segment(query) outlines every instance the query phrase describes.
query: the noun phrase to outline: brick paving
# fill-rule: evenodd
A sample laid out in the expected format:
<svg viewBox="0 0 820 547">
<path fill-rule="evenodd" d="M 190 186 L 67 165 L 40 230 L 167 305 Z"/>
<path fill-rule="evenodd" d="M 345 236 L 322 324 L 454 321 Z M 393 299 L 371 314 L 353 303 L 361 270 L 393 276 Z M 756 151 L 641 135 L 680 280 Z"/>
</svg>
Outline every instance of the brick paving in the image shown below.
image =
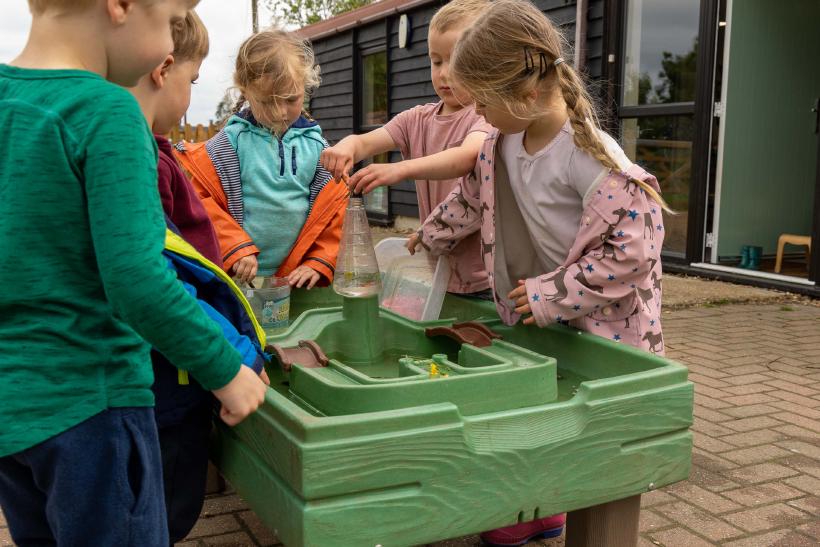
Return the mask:
<svg viewBox="0 0 820 547">
<path fill-rule="evenodd" d="M 820 307 L 815 305 L 770 303 L 766 304 L 738 304 L 670 310 L 663 315 L 668 356 L 688 366 L 695 386 L 695 405 L 693 466 L 689 480 L 643 495 L 639 546 L 693 547 L 719 545 L 734 547 L 813 546 L 820 544 Z M 186 541 L 178 545 L 186 547 L 221 545 L 256 546 L 280 546 L 276 537 L 234 492 L 208 497 L 200 520 Z M 464 547 L 478 544 L 476 536 L 435 543 L 434 547 Z M 12 545 L 5 523 L 0 515 L 0 545 Z M 532 542 L 530 546 L 558 547 L 564 544 L 562 538 Z"/>
</svg>

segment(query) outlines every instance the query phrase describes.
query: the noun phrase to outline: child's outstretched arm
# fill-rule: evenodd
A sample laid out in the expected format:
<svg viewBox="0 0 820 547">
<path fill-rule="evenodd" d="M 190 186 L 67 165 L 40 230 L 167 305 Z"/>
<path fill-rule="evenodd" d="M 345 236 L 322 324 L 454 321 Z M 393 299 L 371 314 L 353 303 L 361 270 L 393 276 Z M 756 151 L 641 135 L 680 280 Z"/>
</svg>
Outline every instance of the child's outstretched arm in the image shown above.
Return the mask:
<svg viewBox="0 0 820 547">
<path fill-rule="evenodd" d="M 321 154 L 320 161 L 331 174 L 336 181 L 340 181 L 348 176 L 350 170 L 357 162 L 375 155 L 397 149 L 397 145 L 386 129 L 379 128 L 364 134 L 347 136 L 334 146 L 325 149 Z"/>
<path fill-rule="evenodd" d="M 588 214 L 585 209 L 579 234 L 569 254 L 580 257 L 572 263 L 535 278 L 519 281 L 519 286 L 507 296 L 516 303 L 516 313 L 533 315 L 524 319 L 525 324 L 535 323 L 543 327 L 560 320 L 570 320 L 592 313 L 635 292 L 637 287 L 648 278 L 659 259 L 660 243 L 647 236 L 647 226 L 653 230 L 662 224 L 661 207 L 648 199 L 645 193 L 635 188 L 633 196 L 625 190 L 622 195 L 628 198 L 620 203 L 616 201 L 599 212 Z M 624 185 L 626 179 L 620 175 L 611 175 L 603 183 L 616 181 L 619 187 Z"/>
<path fill-rule="evenodd" d="M 395 163 L 371 164 L 356 172 L 350 179 L 351 190 L 358 193 L 367 193 L 381 186 L 392 185 L 407 179 L 422 180 L 443 180 L 461 177 L 467 174 L 475 165 L 476 159 L 486 137 L 486 133 L 482 131 L 475 131 L 467 135 L 461 145 L 424 157 L 400 161 Z"/>
<path fill-rule="evenodd" d="M 87 151 L 83 171 L 89 224 L 95 259 L 98 265 L 101 285 L 113 312 L 174 364 L 196 376 L 204 388 L 224 393 L 227 400 L 226 412 L 230 421 L 240 420 L 259 405 L 264 398 L 265 386 L 253 371 L 241 366 L 241 355 L 225 339 L 218 326 L 209 319 L 171 271 L 163 254 L 165 226 L 157 190 L 157 157 L 153 140 L 131 95 L 124 90 L 120 99 L 99 109 L 100 115 L 90 120 L 84 140 Z M 108 111 L 122 112 L 121 123 L 130 131 L 111 131 Z M 245 368 L 252 379 L 244 378 Z"/>
</svg>

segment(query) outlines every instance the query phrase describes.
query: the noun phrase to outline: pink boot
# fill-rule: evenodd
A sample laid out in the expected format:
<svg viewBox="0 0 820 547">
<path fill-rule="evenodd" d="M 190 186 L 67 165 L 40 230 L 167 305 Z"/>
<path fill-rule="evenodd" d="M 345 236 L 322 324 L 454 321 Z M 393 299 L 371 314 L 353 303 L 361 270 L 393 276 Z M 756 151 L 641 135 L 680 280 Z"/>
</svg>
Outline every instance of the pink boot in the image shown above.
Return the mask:
<svg viewBox="0 0 820 547">
<path fill-rule="evenodd" d="M 566 514 L 560 514 L 485 532 L 480 535 L 482 542 L 486 545 L 499 547 L 520 546 L 535 538 L 551 538 L 559 536 L 562 532 L 566 521 Z"/>
</svg>

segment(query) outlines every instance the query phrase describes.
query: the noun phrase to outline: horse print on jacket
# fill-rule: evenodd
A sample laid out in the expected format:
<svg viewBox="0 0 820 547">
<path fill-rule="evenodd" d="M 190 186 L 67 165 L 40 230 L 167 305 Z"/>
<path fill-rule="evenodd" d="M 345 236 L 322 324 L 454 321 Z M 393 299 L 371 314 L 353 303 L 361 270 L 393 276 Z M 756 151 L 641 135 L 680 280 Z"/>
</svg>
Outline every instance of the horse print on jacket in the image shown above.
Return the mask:
<svg viewBox="0 0 820 547">
<path fill-rule="evenodd" d="M 455 228 L 444 220 L 444 216 L 447 211 L 447 205 L 440 205 L 436 214 L 432 218 L 433 223 L 441 229 L 441 230 L 448 229 L 455 234 Z"/>
<path fill-rule="evenodd" d="M 528 304 L 537 325 L 543 327 L 559 321 L 617 342 L 625 343 L 661 354 L 664 350 L 661 326 L 661 273 L 660 251 L 663 241 L 661 208 L 634 182 L 638 179 L 659 191 L 656 179 L 640 167 L 633 165 L 624 172 L 610 171 L 599 184 L 609 191 L 596 193 L 582 210 L 582 223 L 564 262 L 554 270 L 525 280 Z M 486 140 L 472 176 L 465 177 L 435 215 L 426 221 L 419 232 L 423 244 L 434 254 L 448 253 L 454 242 L 464 238 L 480 226 L 483 257 L 500 317 L 507 324 L 513 324 L 520 319 L 512 301 L 501 295 L 514 287 L 497 287 L 497 279 L 508 279 L 506 275 L 495 275 L 506 264 L 496 264 L 496 251 L 504 247 L 503 233 L 496 231 L 495 169 L 504 169 L 493 162 L 498 148 L 499 133 L 495 130 Z"/>
<path fill-rule="evenodd" d="M 648 331 L 643 335 L 642 341 L 647 341 L 649 345 L 649 350 L 653 353 L 664 352 L 663 338 L 662 333 L 654 333 Z"/>
</svg>

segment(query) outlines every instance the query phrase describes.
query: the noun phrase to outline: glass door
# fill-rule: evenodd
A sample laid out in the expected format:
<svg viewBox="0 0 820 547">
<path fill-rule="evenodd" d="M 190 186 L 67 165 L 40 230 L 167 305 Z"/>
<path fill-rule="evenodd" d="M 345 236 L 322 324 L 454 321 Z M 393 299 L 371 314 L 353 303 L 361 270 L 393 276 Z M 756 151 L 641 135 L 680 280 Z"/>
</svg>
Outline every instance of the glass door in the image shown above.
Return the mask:
<svg viewBox="0 0 820 547">
<path fill-rule="evenodd" d="M 617 112 L 619 120 L 621 142 L 628 157 L 648 170 L 658 178 L 664 197 L 677 215 L 664 215 L 665 229 L 664 254 L 682 258 L 686 257 L 690 189 L 692 182 L 693 143 L 695 139 L 695 112 L 700 4 L 699 0 L 627 0 L 624 4 L 623 23 L 621 88 Z"/>
<path fill-rule="evenodd" d="M 820 18 L 820 2 L 806 0 L 800 3 L 800 16 L 793 10 L 799 2 L 779 3 L 764 0 L 728 0 L 725 23 L 720 133 L 718 152 L 711 261 L 713 267 L 741 275 L 803 285 L 815 284 L 817 274 L 815 253 L 818 219 L 818 115 L 820 87 L 820 71 L 816 70 L 820 41 L 816 23 Z"/>
</svg>

